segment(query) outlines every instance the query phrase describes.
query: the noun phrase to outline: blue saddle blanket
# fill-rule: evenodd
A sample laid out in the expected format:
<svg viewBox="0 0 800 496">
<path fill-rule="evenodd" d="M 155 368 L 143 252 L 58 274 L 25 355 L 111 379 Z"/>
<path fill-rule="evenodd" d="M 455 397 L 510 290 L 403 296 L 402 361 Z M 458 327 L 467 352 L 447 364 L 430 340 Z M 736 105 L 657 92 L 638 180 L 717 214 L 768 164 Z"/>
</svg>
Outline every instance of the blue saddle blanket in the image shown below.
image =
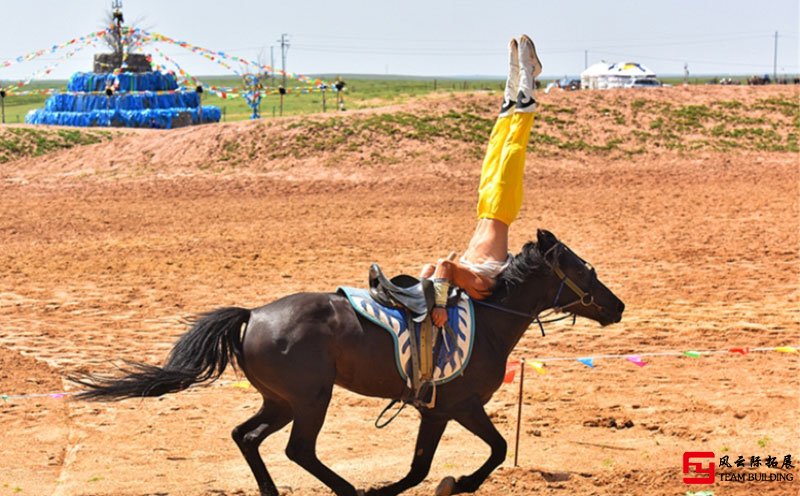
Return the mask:
<svg viewBox="0 0 800 496">
<path fill-rule="evenodd" d="M 457 305 L 448 306 L 449 324 L 455 336 L 455 340 L 447 331 L 443 333 L 444 340 L 435 352 L 434 362 L 433 381 L 436 385 L 446 383 L 462 374 L 470 359 L 474 338 L 474 314 L 473 303 L 467 295 L 462 293 Z M 395 358 L 398 371 L 403 380 L 410 384 L 411 360 L 411 338 L 406 313 L 402 310 L 381 305 L 374 300 L 366 289 L 339 287 L 336 291 L 346 296 L 356 312 L 388 332 L 393 338 L 395 346 Z M 414 323 L 414 339 L 419 343 L 420 324 Z"/>
</svg>

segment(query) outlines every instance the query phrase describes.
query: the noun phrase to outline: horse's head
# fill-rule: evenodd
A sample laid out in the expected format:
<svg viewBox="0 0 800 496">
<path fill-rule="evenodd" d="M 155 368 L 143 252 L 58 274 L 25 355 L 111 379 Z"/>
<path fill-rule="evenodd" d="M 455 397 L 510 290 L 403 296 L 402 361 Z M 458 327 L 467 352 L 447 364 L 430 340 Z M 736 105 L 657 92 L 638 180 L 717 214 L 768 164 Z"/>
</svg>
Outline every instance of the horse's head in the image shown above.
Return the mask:
<svg viewBox="0 0 800 496">
<path fill-rule="evenodd" d="M 619 322 L 625 306 L 623 302 L 598 279 L 595 269 L 551 233 L 540 229 L 537 233 L 537 246 L 545 262 L 550 268 L 555 291 L 551 306 L 557 310 L 571 313 L 597 321 L 603 326 Z"/>
</svg>

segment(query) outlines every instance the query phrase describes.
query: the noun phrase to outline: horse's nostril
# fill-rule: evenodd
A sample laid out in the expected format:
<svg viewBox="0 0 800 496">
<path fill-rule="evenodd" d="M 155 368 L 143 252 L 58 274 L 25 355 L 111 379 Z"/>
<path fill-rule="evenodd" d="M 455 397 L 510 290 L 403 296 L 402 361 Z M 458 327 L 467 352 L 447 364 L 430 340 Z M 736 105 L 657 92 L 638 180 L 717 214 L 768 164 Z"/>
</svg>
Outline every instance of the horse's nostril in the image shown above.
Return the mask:
<svg viewBox="0 0 800 496">
<path fill-rule="evenodd" d="M 618 305 L 617 309 L 620 314 L 624 312 L 625 306 L 625 305 L 621 300 Z"/>
</svg>

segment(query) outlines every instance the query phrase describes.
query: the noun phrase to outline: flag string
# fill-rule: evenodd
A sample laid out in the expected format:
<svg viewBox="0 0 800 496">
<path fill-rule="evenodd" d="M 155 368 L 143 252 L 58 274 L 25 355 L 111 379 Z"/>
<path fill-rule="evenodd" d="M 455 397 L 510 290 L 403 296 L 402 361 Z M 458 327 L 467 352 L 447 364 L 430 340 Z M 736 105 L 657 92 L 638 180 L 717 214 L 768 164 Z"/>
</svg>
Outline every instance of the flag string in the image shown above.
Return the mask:
<svg viewBox="0 0 800 496">
<path fill-rule="evenodd" d="M 788 353 L 795 353 L 799 347 L 785 346 L 787 347 L 769 347 L 749 348 L 745 347 L 724 349 L 695 351 L 674 351 L 652 352 L 633 352 L 626 354 L 587 355 L 572 357 L 551 357 L 526 359 L 526 361 L 537 361 L 543 363 L 561 361 L 575 361 L 581 358 L 606 359 L 627 359 L 633 356 L 646 357 L 669 356 L 683 356 L 687 353 L 695 353 L 699 355 L 706 355 L 729 354 L 733 353 L 744 354 L 755 352 L 777 351 Z"/>
</svg>

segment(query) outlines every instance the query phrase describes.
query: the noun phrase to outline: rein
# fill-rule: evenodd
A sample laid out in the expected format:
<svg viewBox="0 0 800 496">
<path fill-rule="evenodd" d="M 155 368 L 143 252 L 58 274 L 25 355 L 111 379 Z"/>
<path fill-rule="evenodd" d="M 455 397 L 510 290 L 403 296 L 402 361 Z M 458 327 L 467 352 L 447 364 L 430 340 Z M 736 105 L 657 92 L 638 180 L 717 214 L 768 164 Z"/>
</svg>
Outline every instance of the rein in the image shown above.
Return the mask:
<svg viewBox="0 0 800 496">
<path fill-rule="evenodd" d="M 532 321 L 536 321 L 540 328 L 543 337 L 545 335 L 544 324 L 547 324 L 560 321 L 572 317 L 574 326 L 576 314 L 572 313 L 559 317 L 547 320 L 541 320 L 539 314 L 526 313 L 514 310 L 503 306 L 497 305 L 479 300 L 473 300 L 474 303 L 501 311 L 507 313 L 527 318 Z"/>
</svg>

